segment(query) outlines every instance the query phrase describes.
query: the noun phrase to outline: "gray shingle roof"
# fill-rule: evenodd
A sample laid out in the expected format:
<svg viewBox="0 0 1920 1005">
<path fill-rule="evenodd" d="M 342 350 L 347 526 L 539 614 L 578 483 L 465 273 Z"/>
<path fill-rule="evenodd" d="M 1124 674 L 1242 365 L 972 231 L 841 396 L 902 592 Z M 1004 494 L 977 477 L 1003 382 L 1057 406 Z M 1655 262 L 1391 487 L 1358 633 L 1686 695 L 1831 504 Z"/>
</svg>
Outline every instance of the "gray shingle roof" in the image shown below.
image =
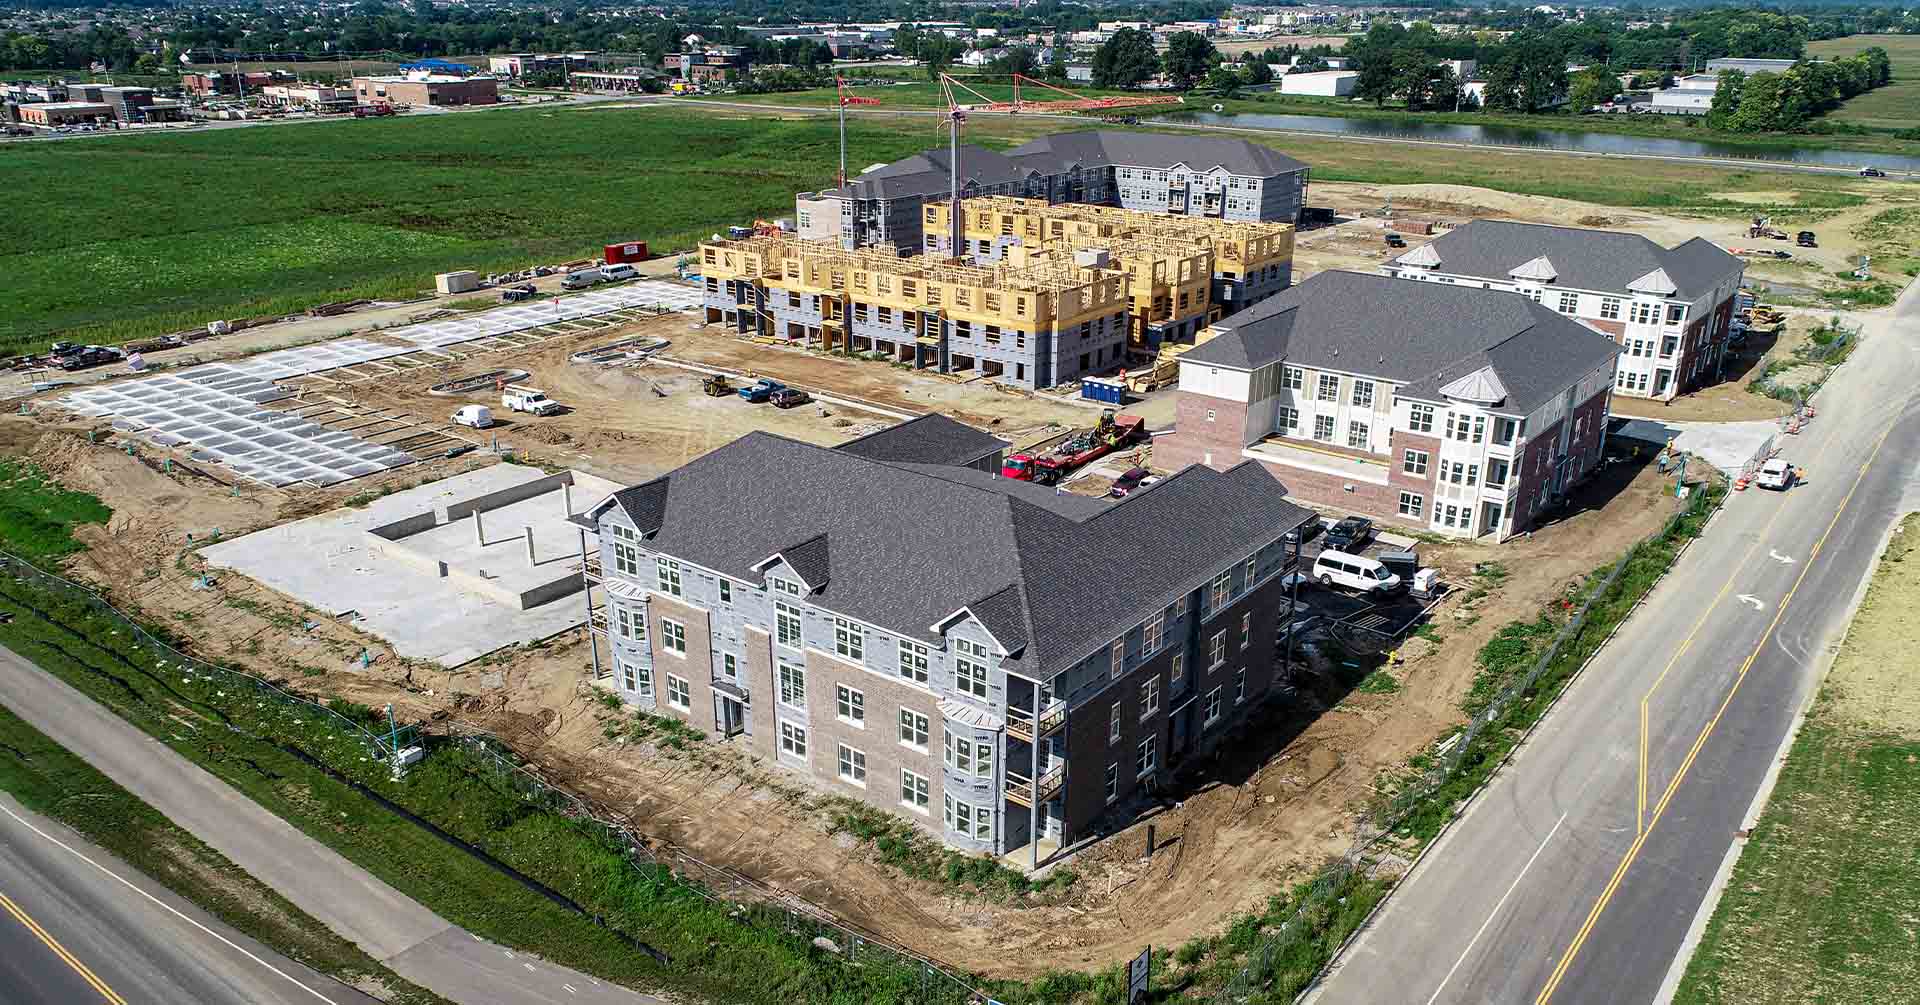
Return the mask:
<svg viewBox="0 0 1920 1005">
<path fill-rule="evenodd" d="M 849 179 L 845 189 L 854 197 L 864 199 L 894 199 L 906 197 L 950 194 L 951 183 L 949 149 L 935 148 L 891 163 Z M 962 144 L 960 148 L 963 188 L 969 181 L 983 188 L 1020 182 L 1026 177 L 1026 170 L 1003 154 L 972 144 Z"/>
<path fill-rule="evenodd" d="M 1558 275 L 1554 285 L 1584 289 L 1625 292 L 1629 284 L 1657 269 L 1664 269 L 1678 288 L 1678 298 L 1694 298 L 1743 269 L 1741 259 L 1699 237 L 1669 250 L 1642 236 L 1629 233 L 1494 220 L 1475 220 L 1436 239 L 1430 245 L 1441 263 L 1431 271 L 1508 281 L 1510 271 L 1540 256 L 1552 262 Z"/>
<path fill-rule="evenodd" d="M 1204 172 L 1220 165 L 1236 175 L 1268 177 L 1307 169 L 1307 165 L 1266 146 L 1236 138 L 1112 130 L 1087 130 L 1042 136 L 1009 152 L 1009 157 L 1019 164 L 1032 166 L 1046 174 L 1062 170 L 1077 162 L 1084 167 L 1131 166 L 1169 167 L 1178 163 Z"/>
<path fill-rule="evenodd" d="M 1065 669 L 1120 631 L 1315 516 L 1286 500 L 1279 481 L 1251 461 L 1225 473 L 1194 466 L 1121 502 L 1073 511 L 1046 508 L 1030 500 L 1031 486 L 1002 480 L 996 489 L 968 469 L 929 474 L 927 466 L 889 464 L 756 431 L 639 488 L 661 503 L 657 530 L 648 543 L 660 552 L 745 581 L 759 580 L 752 567 L 778 551 L 824 571 L 825 588 L 812 598 L 823 608 L 906 635 L 932 640 L 932 626 L 964 605 L 1009 649 L 1020 672 L 1048 676 Z"/>
<path fill-rule="evenodd" d="M 937 413 L 930 413 L 838 445 L 836 449 L 879 461 L 907 463 L 966 465 L 1006 449 L 1008 444 L 985 432 Z"/>
<path fill-rule="evenodd" d="M 1305 367 L 1341 371 L 1401 383 L 1400 395 L 1438 401 L 1440 386 L 1490 365 L 1508 396 L 1495 411 L 1524 415 L 1619 353 L 1612 339 L 1515 293 L 1341 271 L 1329 270 L 1215 325 L 1226 331 L 1182 356 L 1183 361 L 1249 369 L 1283 360 Z"/>
</svg>

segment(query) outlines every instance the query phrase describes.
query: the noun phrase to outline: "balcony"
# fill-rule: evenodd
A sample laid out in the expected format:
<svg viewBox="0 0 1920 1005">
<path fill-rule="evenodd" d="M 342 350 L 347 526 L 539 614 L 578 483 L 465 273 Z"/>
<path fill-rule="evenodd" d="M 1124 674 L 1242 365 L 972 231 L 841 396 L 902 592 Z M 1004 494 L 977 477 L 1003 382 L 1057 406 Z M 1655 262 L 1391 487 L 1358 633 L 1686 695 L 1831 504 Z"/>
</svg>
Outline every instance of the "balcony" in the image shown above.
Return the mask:
<svg viewBox="0 0 1920 1005">
<path fill-rule="evenodd" d="M 1008 800 L 1029 807 L 1035 806 L 1036 786 L 1033 779 L 1009 769 L 1006 773 L 1005 794 Z M 1043 803 L 1059 792 L 1063 784 L 1066 764 L 1058 763 L 1040 775 L 1037 789 L 1039 802 Z"/>
<path fill-rule="evenodd" d="M 1006 728 L 1008 735 L 1032 744 L 1035 740 L 1032 713 L 1026 709 L 1007 707 Z M 1039 719 L 1039 737 L 1048 736 L 1062 727 L 1066 717 L 1066 703 L 1055 700 L 1042 710 Z"/>
<path fill-rule="evenodd" d="M 583 562 L 583 575 L 587 583 L 596 585 L 604 582 L 602 559 L 598 551 L 592 551 L 587 554 Z"/>
</svg>

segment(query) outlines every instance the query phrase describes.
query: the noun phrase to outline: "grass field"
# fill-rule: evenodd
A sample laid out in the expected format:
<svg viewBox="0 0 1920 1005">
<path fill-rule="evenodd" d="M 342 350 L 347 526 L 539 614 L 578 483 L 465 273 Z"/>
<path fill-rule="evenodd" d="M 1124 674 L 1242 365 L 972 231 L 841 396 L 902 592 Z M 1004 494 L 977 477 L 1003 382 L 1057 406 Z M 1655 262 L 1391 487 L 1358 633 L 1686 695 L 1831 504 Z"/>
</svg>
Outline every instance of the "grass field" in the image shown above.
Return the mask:
<svg viewBox="0 0 1920 1005">
<path fill-rule="evenodd" d="M 648 108 L 528 109 L 152 135 L 129 135 L 0 146 L 0 174 L 27 195 L 0 217 L 0 275 L 9 276 L 7 309 L 0 313 L 0 355 L 43 350 L 51 337 L 109 343 L 202 325 L 211 319 L 291 313 L 331 299 L 404 296 L 430 287 L 432 273 L 462 268 L 495 271 L 592 255 L 609 240 L 641 239 L 663 252 L 680 251 L 729 224 L 792 213 L 792 193 L 828 185 L 837 160 L 837 138 L 830 118 L 680 105 Z M 1333 138 L 1249 135 L 1313 165 L 1315 179 L 1395 183 L 1447 182 L 1626 206 L 1688 208 L 1739 216 L 1757 207 L 1715 200 L 1710 192 L 1797 192 L 1800 206 L 1858 201 L 1858 180 L 1641 160 L 1628 169 L 1600 169 L 1594 160 L 1539 152 L 1439 151 Z M 859 116 L 849 123 L 850 160 L 857 165 L 888 161 L 941 143 L 935 116 Z M 969 141 L 1000 148 L 1079 124 L 1058 120 L 980 115 L 966 126 Z"/>
<path fill-rule="evenodd" d="M 283 898 L 270 887 L 251 876 L 5 708 L 0 705 L 0 787 L 28 807 L 68 825 L 104 849 L 244 933 L 283 954 L 349 984 L 371 981 L 385 987 L 392 1005 L 447 1005 L 444 999 L 407 982 Z"/>
<path fill-rule="evenodd" d="M 940 85 L 922 79 L 885 85 L 857 86 L 850 90 L 855 96 L 877 98 L 881 108 L 892 107 L 929 109 L 945 107 L 945 98 Z M 834 88 L 825 88 L 804 91 L 749 95 L 717 95 L 696 100 L 734 101 L 800 107 L 833 107 L 838 95 Z M 977 95 L 956 87 L 955 96 L 961 104 L 976 104 L 982 101 L 1011 101 L 1013 96 L 1012 84 L 979 82 L 961 77 L 962 82 Z M 1039 86 L 1023 85 L 1020 92 L 1023 100 L 1042 101 L 1071 100 L 1066 96 Z M 1087 88 L 1072 88 L 1073 96 L 1096 97 L 1137 93 Z"/>
<path fill-rule="evenodd" d="M 49 480 L 44 473 L 30 463 L 11 457 L 0 457 L 0 546 L 35 563 L 45 564 L 81 550 L 82 546 L 72 535 L 73 527 L 83 524 L 106 524 L 113 512 L 92 495 L 67 490 Z"/>
<path fill-rule="evenodd" d="M 1862 1005 L 1912 1003 L 1920 983 L 1920 870 L 1915 836 L 1920 833 L 1920 681 L 1911 656 L 1920 642 L 1920 584 L 1912 565 L 1920 559 L 1920 514 L 1907 516 L 1890 543 L 1833 667 L 1789 754 L 1768 805 L 1741 856 L 1675 998 L 1681 1005 L 1840 1003 Z"/>
<path fill-rule="evenodd" d="M 1920 35 L 1856 35 L 1807 43 L 1808 56 L 1832 58 L 1851 55 L 1871 46 L 1879 46 L 1887 50 L 1890 58 L 1893 78 L 1889 84 L 1851 99 L 1825 117 L 1829 119 L 1870 127 L 1897 129 L 1920 128 Z"/>
</svg>

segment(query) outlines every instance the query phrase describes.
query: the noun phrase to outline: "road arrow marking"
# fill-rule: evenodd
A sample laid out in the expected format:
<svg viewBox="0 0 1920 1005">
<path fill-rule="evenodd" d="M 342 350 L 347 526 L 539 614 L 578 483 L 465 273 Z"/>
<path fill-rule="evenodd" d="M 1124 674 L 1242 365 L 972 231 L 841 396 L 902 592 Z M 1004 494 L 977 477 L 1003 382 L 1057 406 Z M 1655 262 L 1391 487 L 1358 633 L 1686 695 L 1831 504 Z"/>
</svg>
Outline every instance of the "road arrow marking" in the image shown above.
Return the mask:
<svg viewBox="0 0 1920 1005">
<path fill-rule="evenodd" d="M 1777 550 L 1769 549 L 1769 555 L 1771 559 L 1784 564 L 1793 564 L 1795 560 L 1792 557 L 1780 554 Z"/>
<path fill-rule="evenodd" d="M 1744 603 L 1752 604 L 1757 611 L 1764 611 L 1766 608 L 1766 604 L 1757 598 L 1750 595 L 1742 594 L 1737 596 L 1737 599 Z"/>
</svg>

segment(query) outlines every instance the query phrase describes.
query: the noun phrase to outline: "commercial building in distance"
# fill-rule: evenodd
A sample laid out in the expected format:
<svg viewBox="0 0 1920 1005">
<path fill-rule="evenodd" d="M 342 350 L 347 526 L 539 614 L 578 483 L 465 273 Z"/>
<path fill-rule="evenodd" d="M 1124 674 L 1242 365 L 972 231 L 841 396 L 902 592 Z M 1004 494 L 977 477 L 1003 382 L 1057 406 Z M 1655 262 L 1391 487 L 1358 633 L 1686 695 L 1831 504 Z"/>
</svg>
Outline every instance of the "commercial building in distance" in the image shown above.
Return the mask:
<svg viewBox="0 0 1920 1005">
<path fill-rule="evenodd" d="M 1005 195 L 1062 203 L 1112 205 L 1149 212 L 1244 221 L 1296 223 L 1306 196 L 1308 166 L 1267 147 L 1240 139 L 1155 134 L 1120 130 L 1096 130 L 1043 136 L 1003 154 L 969 144 L 961 146 L 961 197 Z M 839 188 L 796 195 L 797 231 L 809 239 L 836 242 L 849 249 L 888 244 L 904 255 L 924 251 L 923 202 L 951 197 L 950 153 L 936 148 L 862 173 Z"/>
<path fill-rule="evenodd" d="M 1388 275 L 1452 285 L 1471 285 L 1514 292 L 1609 335 L 1626 350 L 1619 363 L 1615 390 L 1624 395 L 1670 401 L 1677 395 L 1718 382 L 1724 365 L 1735 300 L 1744 272 L 1744 261 L 1701 237 L 1668 249 L 1638 234 L 1478 219 L 1403 254 L 1382 267 Z"/>
<path fill-rule="evenodd" d="M 112 107 L 102 102 L 62 101 L 19 105 L 17 111 L 20 121 L 27 124 L 52 127 L 108 122 L 113 118 Z"/>
<path fill-rule="evenodd" d="M 1099 264 L 1126 272 L 1131 276 L 1128 350 L 1150 356 L 1162 342 L 1188 342 L 1206 325 L 1276 293 L 1292 283 L 1293 224 L 1234 221 L 1202 217 L 1170 216 L 1104 206 L 1007 197 L 963 199 L 962 248 L 952 251 L 951 201 L 927 201 L 923 209 L 923 229 L 930 255 L 964 258 L 978 265 L 1024 264 L 1041 255 Z"/>
<path fill-rule="evenodd" d="M 983 433 L 931 415 L 831 450 L 756 431 L 652 481 L 618 491 L 581 517 L 602 543 L 586 564 L 598 682 L 631 703 L 725 738 L 819 788 L 896 814 L 956 849 L 1002 855 L 1023 848 L 1036 859 L 1119 821 L 1181 765 L 1214 747 L 1270 694 L 1279 666 L 1277 640 L 1290 620 L 1283 582 L 1298 554 L 1284 539 L 1314 517 L 1256 464 L 1218 472 L 1197 466 L 1116 502 L 1068 494 L 987 473 L 1001 445 Z"/>
<path fill-rule="evenodd" d="M 353 78 L 353 96 L 359 105 L 437 106 L 448 107 L 495 104 L 499 102 L 496 78 L 489 76 L 461 76 L 428 72 L 417 72 L 404 75 L 360 76 Z"/>
<path fill-rule="evenodd" d="M 1192 463 L 1225 469 L 1255 459 L 1284 481 L 1295 499 L 1455 537 L 1505 538 L 1530 528 L 1600 462 L 1619 347 L 1603 335 L 1526 297 L 1474 286 L 1408 282 L 1382 275 L 1331 270 L 1216 325 L 1203 343 L 1180 357 L 1175 433 L 1156 439 L 1155 462 L 1174 469 Z"/>
<path fill-rule="evenodd" d="M 1022 387 L 1043 388 L 1123 364 L 1129 320 L 1128 275 L 1116 269 L 1047 258 L 1019 267 L 962 265 L 926 256 L 903 258 L 884 248 L 849 251 L 835 245 L 778 236 L 760 236 L 701 244 L 705 318 L 744 334 L 812 344 L 849 355 L 867 354 L 943 373 L 976 374 Z"/>
</svg>

